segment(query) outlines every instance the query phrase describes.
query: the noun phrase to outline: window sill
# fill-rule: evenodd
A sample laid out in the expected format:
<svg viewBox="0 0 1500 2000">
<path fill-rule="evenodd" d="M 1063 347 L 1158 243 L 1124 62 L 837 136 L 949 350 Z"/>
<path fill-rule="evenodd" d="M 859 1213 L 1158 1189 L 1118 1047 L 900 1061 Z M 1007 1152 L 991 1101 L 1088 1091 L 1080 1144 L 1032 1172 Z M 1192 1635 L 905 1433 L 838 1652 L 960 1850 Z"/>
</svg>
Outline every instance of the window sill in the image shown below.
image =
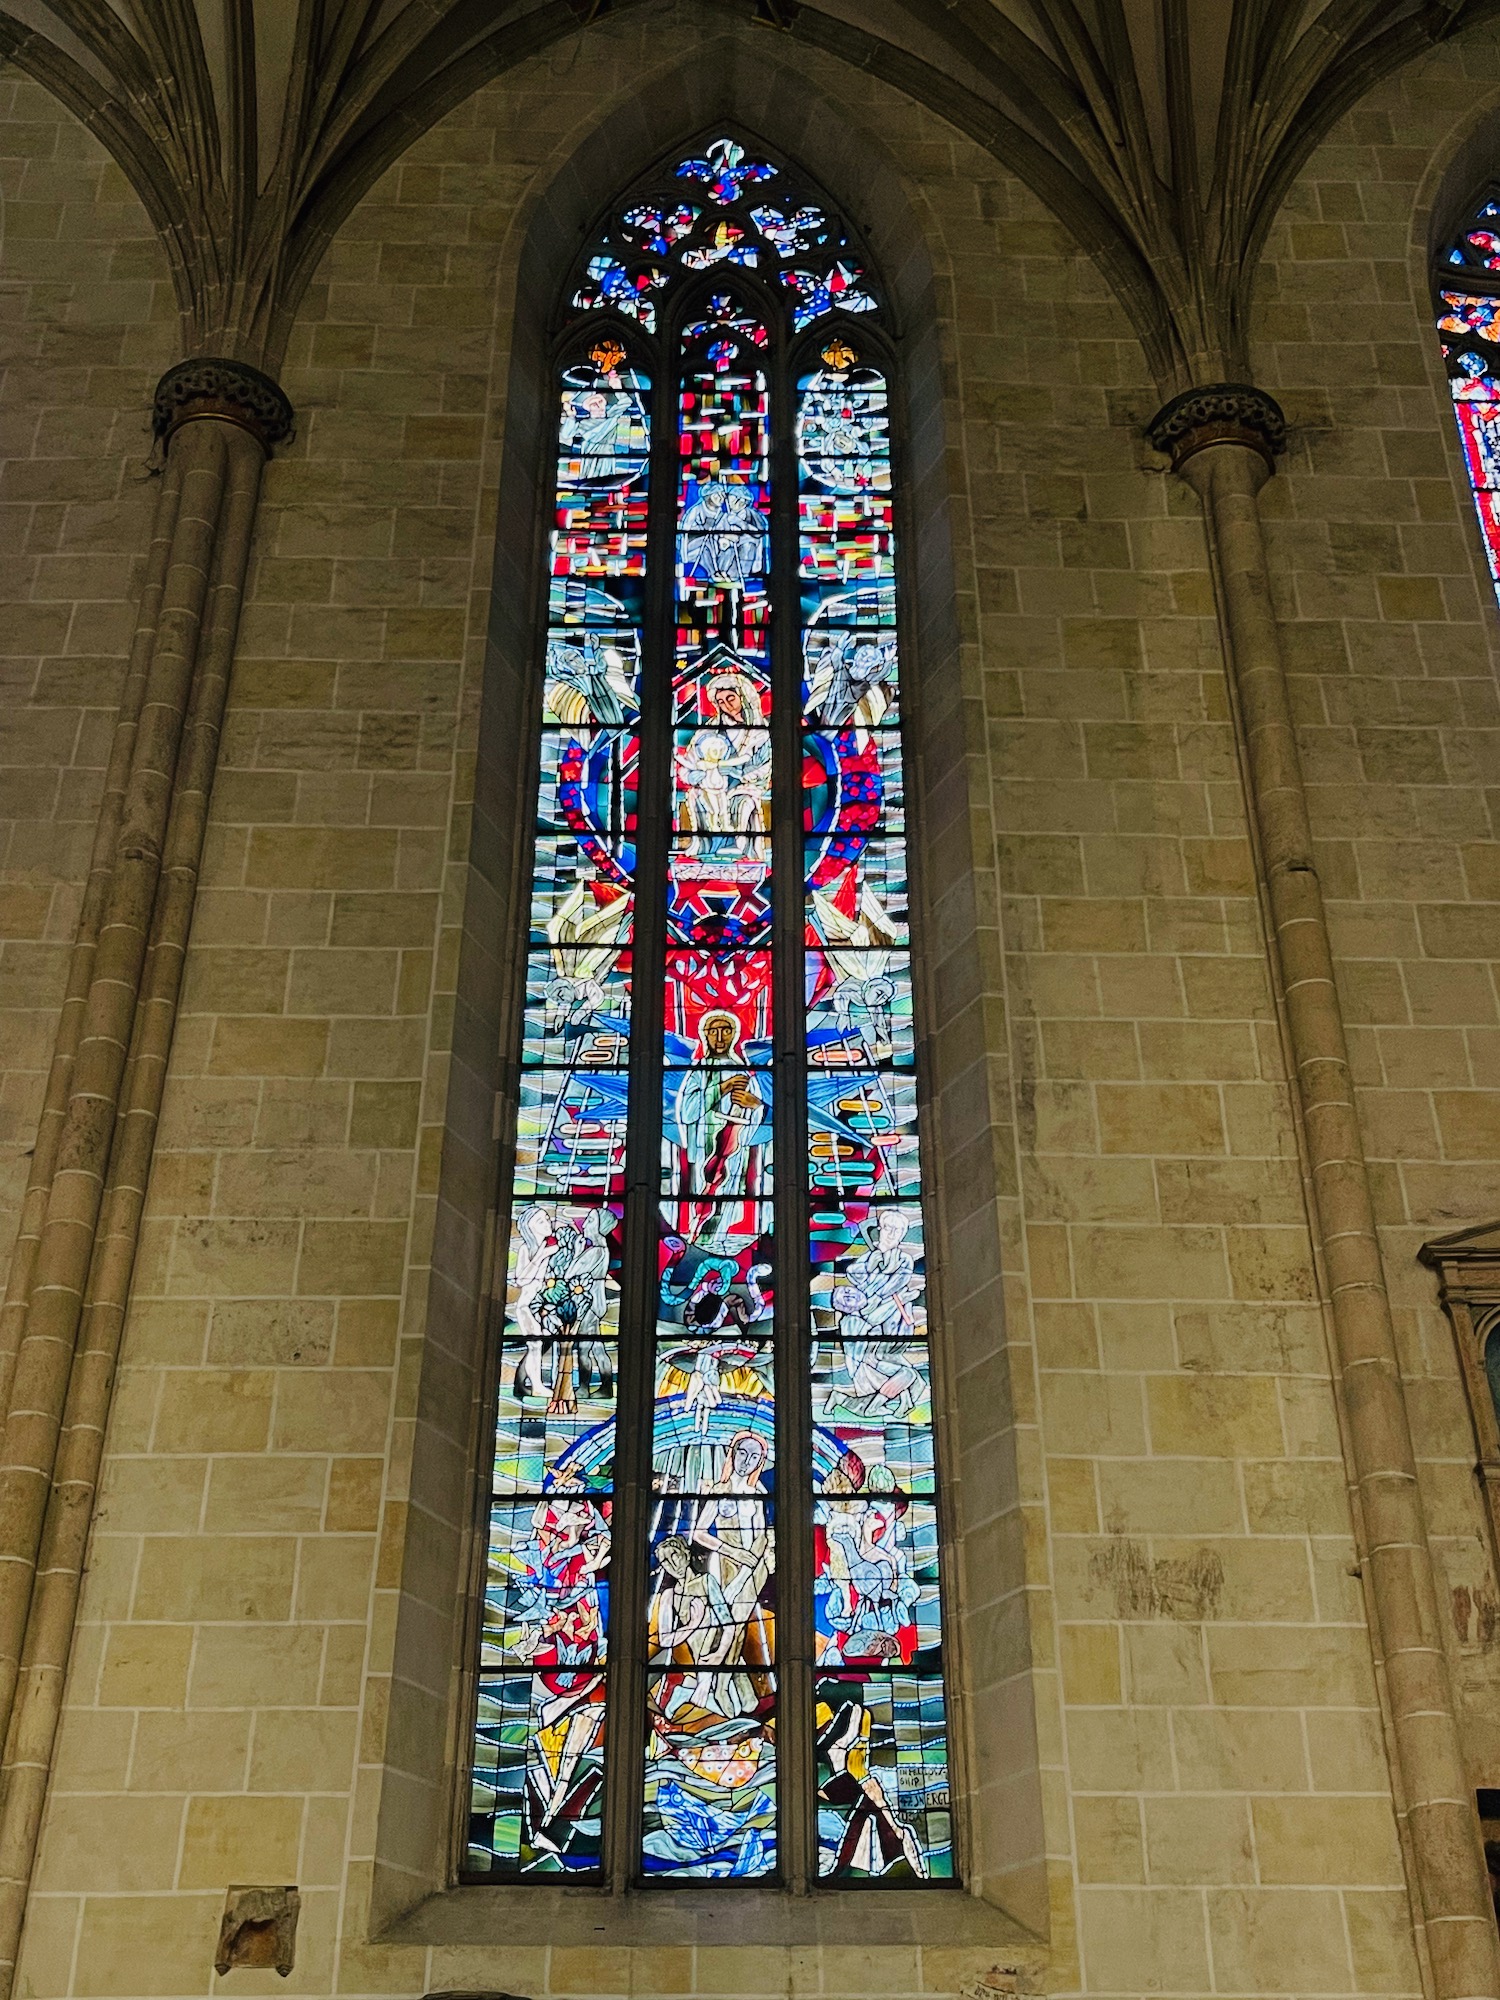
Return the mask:
<svg viewBox="0 0 1500 2000">
<path fill-rule="evenodd" d="M 701 1890 L 635 1890 L 618 1896 L 604 1889 L 464 1886 L 433 1895 L 382 1932 L 379 1943 L 434 1945 L 536 1944 L 634 1946 L 808 1946 L 812 1945 L 1038 1947 L 1037 1936 L 998 1908 L 960 1889 L 825 1891 L 808 1895 L 719 1884 Z"/>
</svg>

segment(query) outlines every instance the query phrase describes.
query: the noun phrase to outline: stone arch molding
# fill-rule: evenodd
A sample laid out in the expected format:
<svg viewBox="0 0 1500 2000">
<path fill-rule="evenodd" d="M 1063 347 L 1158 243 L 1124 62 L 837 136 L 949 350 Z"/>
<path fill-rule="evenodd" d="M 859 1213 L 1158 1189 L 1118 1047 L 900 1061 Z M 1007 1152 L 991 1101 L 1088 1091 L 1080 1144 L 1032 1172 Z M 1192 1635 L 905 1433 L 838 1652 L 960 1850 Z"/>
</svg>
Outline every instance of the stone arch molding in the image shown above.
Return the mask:
<svg viewBox="0 0 1500 2000">
<path fill-rule="evenodd" d="M 927 1085 L 938 1158 L 967 1164 L 934 1184 L 937 1348 L 951 1412 L 958 1377 L 983 1368 L 994 1408 L 978 1448 L 1005 1456 L 1009 1472 L 986 1486 L 1017 1487 L 1010 1389 L 1001 1292 L 1000 1195 L 991 1136 L 1012 1122 L 1001 1051 L 973 1053 L 974 1010 L 1003 986 L 998 939 L 981 921 L 993 857 L 971 847 L 970 822 L 983 796 L 983 744 L 965 737 L 966 658 L 956 622 L 947 443 L 954 421 L 945 390 L 941 335 L 947 247 L 868 123 L 763 43 L 729 33 L 650 66 L 602 114 L 559 136 L 536 171 L 509 231 L 499 284 L 498 325 L 511 329 L 494 575 L 479 727 L 454 1051 L 410 1485 L 412 1518 L 402 1571 L 371 1908 L 374 1935 L 446 1943 L 495 1935 L 559 1938 L 559 1925 L 591 1922 L 577 1891 L 452 1887 L 464 1790 L 472 1624 L 478 1597 L 477 1481 L 485 1410 L 488 1297 L 503 1285 L 489 1226 L 514 1086 L 502 1070 L 521 1004 L 505 945 L 523 908 L 525 844 L 510 803 L 524 787 L 535 648 L 533 620 L 550 411 L 542 395 L 548 325 L 583 237 L 599 211 L 665 153 L 722 123 L 749 144 L 759 139 L 817 178 L 866 236 L 891 295 L 902 360 L 909 584 L 915 604 L 916 923 L 925 955 Z M 1048 1929 L 1045 1848 L 1028 1616 L 1048 1616 L 1043 1577 L 1027 1574 L 1024 1535 L 1008 1536 L 1014 1575 L 987 1573 L 972 1605 L 965 1589 L 963 1498 L 946 1526 L 961 1653 L 956 1766 L 968 1898 L 882 1895 L 882 1908 L 951 1942 L 1014 1944 Z M 740 1889 L 734 1899 L 746 1937 L 765 1938 L 800 1922 L 827 1938 L 830 1914 L 798 1916 L 787 1899 Z M 672 1896 L 678 1918 L 725 1942 L 722 1905 Z M 1001 1646 L 991 1636 L 997 1598 L 1012 1603 L 1014 1634 Z M 850 1940 L 868 1938 L 869 1901 L 846 1914 Z M 944 1438 L 953 1489 L 963 1492 L 957 1437 Z"/>
<path fill-rule="evenodd" d="M 875 30 L 838 18 L 817 0 L 754 0 L 753 17 L 805 48 L 829 52 L 906 92 L 1015 170 L 1098 260 L 1132 320 L 1163 395 L 1244 372 L 1248 306 L 1260 246 L 1296 171 L 1332 123 L 1385 73 L 1495 12 L 1495 0 L 1317 0 L 1268 22 L 1263 0 L 1231 0 L 1226 9 L 1183 9 L 1173 0 L 1101 0 L 1087 17 L 1055 0 L 1020 9 L 895 0 Z M 598 9 L 584 0 L 539 0 L 513 8 L 500 26 L 459 5 L 344 0 L 266 7 L 240 0 L 206 33 L 195 0 L 156 0 L 123 11 L 73 0 L 11 0 L 0 8 L 0 51 L 57 94 L 111 150 L 155 220 L 174 270 L 186 352 L 224 354 L 275 371 L 301 294 L 342 220 L 416 136 L 487 81 L 592 26 Z M 611 19 L 654 9 L 661 0 L 614 0 Z"/>
<path fill-rule="evenodd" d="M 1431 267 L 1443 245 L 1456 236 L 1467 213 L 1483 190 L 1500 178 L 1500 85 L 1480 92 L 1455 105 L 1453 122 L 1443 140 L 1435 147 L 1422 180 L 1412 212 L 1411 245 L 1413 257 L 1420 260 L 1420 272 L 1412 294 L 1424 306 L 1431 289 Z"/>
</svg>

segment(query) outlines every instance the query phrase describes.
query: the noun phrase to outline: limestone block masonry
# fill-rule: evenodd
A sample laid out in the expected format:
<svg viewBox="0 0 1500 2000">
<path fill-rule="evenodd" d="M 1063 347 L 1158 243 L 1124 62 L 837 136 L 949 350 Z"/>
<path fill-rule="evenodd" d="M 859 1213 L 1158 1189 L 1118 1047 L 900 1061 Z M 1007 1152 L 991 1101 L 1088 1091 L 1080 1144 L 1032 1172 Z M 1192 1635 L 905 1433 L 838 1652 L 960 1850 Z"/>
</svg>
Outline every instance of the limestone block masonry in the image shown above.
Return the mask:
<svg viewBox="0 0 1500 2000">
<path fill-rule="evenodd" d="M 184 310 L 215 246 L 174 240 L 76 109 L 18 68 L 22 32 L 0 8 L 0 841 L 0 1245 L 11 1259 L 0 1343 L 0 1960 L 24 2000 L 509 1994 L 531 2000 L 998 2000 L 1500 1998 L 1473 1795 L 1500 1786 L 1500 1585 L 1455 1331 L 1419 1249 L 1500 1216 L 1500 620 L 1475 529 L 1428 306 L 1428 251 L 1500 141 L 1500 29 L 1423 41 L 1357 93 L 1298 167 L 1258 242 L 1240 358 L 1153 360 L 1100 262 L 986 145 L 956 83 L 946 112 L 916 89 L 937 61 L 915 8 L 908 56 L 856 61 L 832 10 L 621 0 L 538 12 L 537 40 L 377 147 L 362 196 L 323 220 L 274 312 L 247 283 Z M 807 164 L 868 234 L 902 314 L 912 581 L 913 811 L 948 1471 L 967 1892 L 859 1897 L 859 1913 L 647 1895 L 523 1902 L 453 1885 L 499 1147 L 511 930 L 526 844 L 507 761 L 532 632 L 545 349 L 573 222 L 710 118 L 733 121 Z M 215 1968 L 230 1892 L 285 1919 L 292 1969 Z M 943 9 L 950 61 L 970 15 Z"/>
</svg>

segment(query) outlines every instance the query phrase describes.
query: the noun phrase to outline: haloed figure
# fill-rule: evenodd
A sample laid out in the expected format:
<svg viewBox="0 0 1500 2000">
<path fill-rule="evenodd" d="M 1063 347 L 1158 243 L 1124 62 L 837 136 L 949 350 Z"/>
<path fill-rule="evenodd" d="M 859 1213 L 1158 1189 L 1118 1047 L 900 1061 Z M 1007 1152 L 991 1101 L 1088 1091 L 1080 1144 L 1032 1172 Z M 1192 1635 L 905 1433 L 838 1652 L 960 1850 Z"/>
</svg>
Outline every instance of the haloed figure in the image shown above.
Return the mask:
<svg viewBox="0 0 1500 2000">
<path fill-rule="evenodd" d="M 735 1065 L 741 1026 L 729 1012 L 716 1011 L 705 1014 L 699 1030 L 698 1066 L 688 1072 L 679 1090 L 676 1109 L 683 1142 L 681 1149 L 682 1193 L 707 1198 L 741 1198 L 756 1190 L 762 1148 L 754 1136 L 766 1115 L 766 1100 L 752 1070 Z"/>
</svg>

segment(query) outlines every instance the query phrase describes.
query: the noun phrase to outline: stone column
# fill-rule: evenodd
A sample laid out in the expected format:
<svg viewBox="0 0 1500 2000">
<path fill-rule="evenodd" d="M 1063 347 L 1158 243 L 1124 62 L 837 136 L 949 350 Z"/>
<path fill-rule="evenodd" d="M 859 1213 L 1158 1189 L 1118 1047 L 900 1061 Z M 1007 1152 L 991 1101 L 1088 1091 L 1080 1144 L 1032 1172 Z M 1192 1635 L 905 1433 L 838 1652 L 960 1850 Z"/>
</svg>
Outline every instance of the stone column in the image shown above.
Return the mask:
<svg viewBox="0 0 1500 2000">
<path fill-rule="evenodd" d="M 1436 1590 L 1332 957 L 1257 500 L 1285 438 L 1285 419 L 1272 399 L 1253 387 L 1221 383 L 1177 397 L 1154 418 L 1149 434 L 1203 504 L 1241 762 L 1271 933 L 1269 942 L 1302 1124 L 1314 1219 L 1329 1294 L 1355 1517 L 1378 1664 L 1383 1670 L 1398 1807 L 1405 1815 L 1416 1915 L 1424 1928 L 1434 1992 L 1444 2000 L 1500 1994 L 1500 1958 L 1439 1625 Z"/>
<path fill-rule="evenodd" d="M 8 1339 L 0 1358 L 10 1392 L 0 1452 L 0 1720 L 6 1745 L 0 1777 L 0 1996 L 9 1993 L 51 1759 L 113 1381 L 163 1091 L 263 466 L 274 445 L 291 436 L 292 409 L 278 386 L 255 369 L 227 359 L 195 359 L 169 370 L 156 389 L 153 426 L 166 454 L 150 557 L 23 1217 L 6 1303 Z"/>
</svg>

